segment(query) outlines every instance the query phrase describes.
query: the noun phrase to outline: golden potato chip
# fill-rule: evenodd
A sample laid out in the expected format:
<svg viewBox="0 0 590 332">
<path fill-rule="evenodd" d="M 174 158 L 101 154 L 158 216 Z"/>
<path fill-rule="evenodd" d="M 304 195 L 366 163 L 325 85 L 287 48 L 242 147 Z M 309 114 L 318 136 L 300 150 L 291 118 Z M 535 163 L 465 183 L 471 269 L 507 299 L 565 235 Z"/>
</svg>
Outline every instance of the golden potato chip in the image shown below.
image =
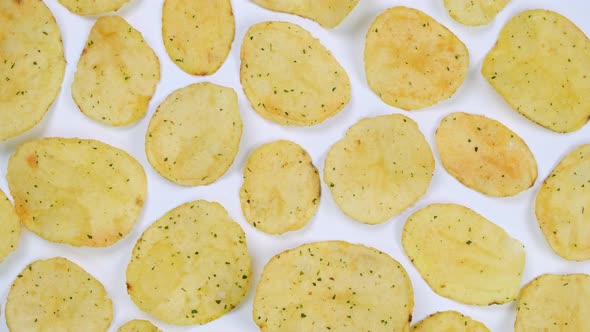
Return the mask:
<svg viewBox="0 0 590 332">
<path fill-rule="evenodd" d="M 43 1 L 35 0 L 2 0 L 0 4 L 1 21 L 0 28 L 0 141 L 16 136 L 30 129 L 39 123 L 57 96 L 61 86 L 66 65 L 60 31 L 54 17 Z"/>
<path fill-rule="evenodd" d="M 71 12 L 82 16 L 102 14 L 119 10 L 125 4 L 131 0 L 57 0 Z"/>
<path fill-rule="evenodd" d="M 123 126 L 131 124 L 144 116 L 160 78 L 160 66 L 158 58 L 140 33 L 119 16 L 106 16 L 98 19 L 91 30 L 86 44 L 79 60 L 72 85 L 72 96 L 78 106 L 83 113 L 94 120 L 113 126 Z"/>
<path fill-rule="evenodd" d="M 328 241 L 306 244 L 274 256 L 265 266 L 254 297 L 253 318 L 262 331 L 373 331 L 408 331 L 414 305 L 412 284 L 404 268 L 395 260 L 385 253 L 372 248 L 339 241 Z"/>
<path fill-rule="evenodd" d="M 444 4 L 450 15 L 453 19 L 462 24 L 470 26 L 477 26 L 489 24 L 496 16 L 511 0 L 444 0 Z"/>
<path fill-rule="evenodd" d="M 204 324 L 220 317 L 237 306 L 245 295 L 250 280 L 251 272 L 250 258 L 244 233 L 240 226 L 232 220 L 225 209 L 218 203 L 199 200 L 184 204 L 170 211 L 150 226 L 142 235 L 136 244 L 127 271 L 127 289 L 133 301 L 140 309 L 169 324 L 182 325 Z"/>
<path fill-rule="evenodd" d="M 431 288 L 439 295 L 467 304 L 482 305 L 502 304 L 515 300 L 519 292 L 525 261 L 525 252 L 521 243 L 509 235 L 501 228 L 470 209 L 456 204 L 432 204 L 412 214 L 404 226 L 402 237 L 402 243 L 404 250 L 418 271 Z"/>
<path fill-rule="evenodd" d="M 131 156 L 124 151 L 101 142 L 94 140 L 71 138 L 44 138 L 21 144 L 9 160 L 7 174 L 8 185 L 15 202 L 16 211 L 26 228 L 49 241 L 69 244 L 75 246 L 87 246 L 100 247 L 112 245 L 129 233 L 138 219 L 146 196 L 146 177 L 142 166 Z"/>
<path fill-rule="evenodd" d="M 319 205 L 321 191 L 319 174 L 308 153 L 299 145 L 290 141 L 280 140 L 260 146 L 251 154 L 243 170 L 244 181 L 240 191 L 241 208 L 247 221 L 255 227 L 268 234 L 282 234 L 289 231 L 297 230 L 306 225 L 316 212 Z"/>
<path fill-rule="evenodd" d="M 446 311 L 434 313 L 415 325 L 411 330 L 413 332 L 489 332 L 491 331 L 482 323 L 460 313 L 456 311 Z"/>
<path fill-rule="evenodd" d="M 433 174 L 435 165 L 431 149 L 417 125 L 412 119 L 398 114 L 369 118 L 365 118 L 350 128 L 343 139 L 334 144 L 326 156 L 324 167 L 324 181 L 329 187 L 335 201 L 343 212 L 354 219 L 367 224 L 379 224 L 400 213 L 413 204 L 427 192 Z"/>
<path fill-rule="evenodd" d="M 374 20 L 367 33 L 364 57 L 366 77 L 369 86 L 386 104 L 406 110 L 414 110 L 428 107 L 451 97 L 462 84 L 467 74 L 469 63 L 469 55 L 466 46 L 448 29 L 423 12 L 408 7 L 394 7 L 385 11 Z"/>
<path fill-rule="evenodd" d="M 7 327 L 11 331 L 25 331 L 29 332 L 40 331 L 78 331 L 99 332 L 106 331 L 111 324 L 113 316 L 113 305 L 104 287 L 100 282 L 78 265 L 65 258 L 57 257 L 45 260 L 38 260 L 28 265 L 18 276 L 13 283 L 7 298 L 5 310 Z"/>
<path fill-rule="evenodd" d="M 534 183 L 537 177 L 537 164 L 534 156 L 524 141 L 514 132 L 498 121 L 479 115 L 458 112 L 446 116 L 441 122 L 435 135 L 438 152 L 443 165 L 449 173 L 464 185 L 486 195 L 500 197 L 513 196 L 530 188 Z"/>
<path fill-rule="evenodd" d="M 170 58 L 181 70 L 193 75 L 209 75 L 215 73 L 225 61 L 231 48 L 235 33 L 235 23 L 230 0 L 164 0 L 162 16 L 162 32 L 164 45 Z"/>
<path fill-rule="evenodd" d="M 351 90 L 348 75 L 331 53 L 307 31 L 296 24 L 285 22 L 264 22 L 252 26 L 246 33 L 242 46 L 240 77 L 243 89 L 254 110 L 267 119 L 283 125 L 304 126 L 316 125 L 340 112 L 350 100 Z"/>
<path fill-rule="evenodd" d="M 21 233 L 21 225 L 18 216 L 14 207 L 1 189 L 0 192 L 0 263 L 11 253 L 17 248 Z"/>
<path fill-rule="evenodd" d="M 571 132 L 579 129 L 587 122 L 590 115 L 590 77 L 587 72 L 590 65 L 590 40 L 579 28 L 565 17 L 552 11 L 538 9 L 522 12 L 511 19 L 501 31 L 498 40 L 484 60 L 481 72 L 496 91 L 517 111 L 532 121 L 551 130 L 558 132 Z"/>
<path fill-rule="evenodd" d="M 315 21 L 325 28 L 333 28 L 340 24 L 356 6 L 359 0 L 272 0 L 254 0 L 254 2 L 262 7 L 275 11 L 293 14 Z"/>
<path fill-rule="evenodd" d="M 160 332 L 162 331 L 155 326 L 151 323 L 152 322 L 145 320 L 135 319 L 133 320 L 128 322 L 120 327 L 117 331 L 118 332 Z"/>
<path fill-rule="evenodd" d="M 587 331 L 588 327 L 588 318 L 590 314 L 590 275 L 584 274 L 572 274 L 564 275 L 546 274 L 538 277 L 532 281 L 523 288 L 518 301 L 515 328 L 515 332 L 536 331 L 550 331 L 570 332 Z"/>
<path fill-rule="evenodd" d="M 182 185 L 189 186 L 206 185 L 214 182 L 226 172 L 233 162 L 238 151 L 242 132 L 242 122 L 238 106 L 237 95 L 233 89 L 210 83 L 197 83 L 171 93 L 158 108 L 151 119 L 146 136 L 146 153 L 149 161 L 156 171 L 169 180 Z"/>
</svg>

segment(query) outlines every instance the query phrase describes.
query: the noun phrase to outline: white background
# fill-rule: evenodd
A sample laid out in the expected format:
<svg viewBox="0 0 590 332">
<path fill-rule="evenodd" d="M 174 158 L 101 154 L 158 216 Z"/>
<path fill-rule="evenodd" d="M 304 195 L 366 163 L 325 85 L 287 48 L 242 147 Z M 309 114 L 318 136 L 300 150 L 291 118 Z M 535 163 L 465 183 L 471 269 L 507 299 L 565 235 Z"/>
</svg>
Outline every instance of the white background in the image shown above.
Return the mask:
<svg viewBox="0 0 590 332">
<path fill-rule="evenodd" d="M 482 60 L 495 41 L 501 28 L 509 18 L 525 9 L 542 8 L 556 10 L 569 18 L 590 35 L 590 2 L 577 0 L 513 0 L 489 26 L 473 28 L 460 25 L 451 19 L 440 0 L 362 0 L 343 23 L 333 30 L 323 29 L 314 22 L 291 15 L 270 12 L 257 6 L 248 0 L 232 0 L 236 24 L 236 35 L 228 59 L 217 73 L 208 77 L 193 77 L 178 69 L 165 53 L 161 36 L 161 0 L 133 0 L 118 13 L 143 34 L 148 43 L 158 54 L 161 64 L 161 81 L 145 117 L 133 125 L 123 128 L 108 127 L 92 121 L 80 112 L 71 97 L 70 88 L 78 59 L 94 20 L 77 16 L 69 12 L 55 0 L 45 0 L 54 14 L 62 32 L 68 66 L 59 96 L 42 122 L 29 132 L 0 144 L 0 188 L 8 194 L 8 187 L 5 178 L 8 159 L 18 145 L 24 141 L 47 136 L 94 138 L 126 150 L 144 166 L 148 177 L 148 196 L 144 210 L 135 228 L 126 238 L 109 248 L 78 248 L 47 242 L 24 229 L 19 248 L 0 265 L 0 303 L 3 308 L 12 281 L 23 268 L 35 259 L 64 256 L 79 264 L 104 284 L 114 303 L 113 331 L 132 318 L 148 318 L 165 331 L 258 331 L 251 315 L 255 287 L 264 264 L 274 255 L 284 250 L 312 241 L 336 239 L 372 246 L 388 253 L 405 267 L 413 283 L 415 295 L 414 323 L 436 311 L 454 309 L 483 322 L 493 331 L 511 331 L 515 317 L 515 303 L 485 307 L 463 305 L 437 295 L 429 288 L 406 257 L 401 246 L 401 230 L 406 219 L 411 213 L 432 203 L 453 202 L 468 206 L 502 227 L 525 244 L 527 255 L 523 284 L 543 273 L 590 272 L 590 261 L 581 263 L 565 261 L 552 252 L 541 233 L 534 216 L 534 198 L 542 182 L 560 159 L 576 146 L 590 142 L 590 124 L 572 134 L 557 134 L 532 123 L 511 109 L 494 91 L 480 74 Z M 336 206 L 327 187 L 323 183 L 321 203 L 317 214 L 304 229 L 281 236 L 273 236 L 262 233 L 246 223 L 240 209 L 238 193 L 242 181 L 241 172 L 248 155 L 260 144 L 278 139 L 291 139 L 307 149 L 321 174 L 325 155 L 331 145 L 342 137 L 347 129 L 360 119 L 390 113 L 403 113 L 416 120 L 433 149 L 437 161 L 435 174 L 428 193 L 412 207 L 384 224 L 373 226 L 364 225 L 345 216 Z M 169 326 L 141 312 L 130 299 L 125 289 L 125 270 L 133 246 L 143 230 L 166 212 L 182 203 L 198 199 L 219 201 L 245 230 L 253 264 L 253 277 L 246 297 L 234 311 L 204 326 L 182 327 Z M 347 71 L 352 83 L 352 99 L 342 112 L 320 125 L 309 128 L 282 127 L 263 119 L 253 111 L 243 93 L 239 81 L 239 55 L 242 39 L 248 27 L 255 23 L 267 20 L 283 20 L 297 23 L 310 31 L 331 51 Z M 465 83 L 451 99 L 424 110 L 405 112 L 386 105 L 365 84 L 363 59 L 364 37 L 371 22 L 383 10 L 398 5 L 404 5 L 422 10 L 453 31 L 467 46 L 470 52 L 470 69 Z M 209 81 L 234 88 L 238 94 L 244 130 L 239 153 L 233 165 L 222 178 L 210 186 L 189 188 L 180 187 L 165 180 L 156 173 L 147 162 L 144 151 L 144 136 L 149 121 L 157 106 L 171 92 L 190 83 Z M 433 141 L 435 127 L 445 115 L 457 111 L 482 114 L 501 121 L 523 138 L 537 158 L 539 176 L 533 188 L 512 198 L 491 198 L 466 188 L 445 172 L 439 160 Z M 0 330 L 7 330 L 2 311 Z"/>
</svg>

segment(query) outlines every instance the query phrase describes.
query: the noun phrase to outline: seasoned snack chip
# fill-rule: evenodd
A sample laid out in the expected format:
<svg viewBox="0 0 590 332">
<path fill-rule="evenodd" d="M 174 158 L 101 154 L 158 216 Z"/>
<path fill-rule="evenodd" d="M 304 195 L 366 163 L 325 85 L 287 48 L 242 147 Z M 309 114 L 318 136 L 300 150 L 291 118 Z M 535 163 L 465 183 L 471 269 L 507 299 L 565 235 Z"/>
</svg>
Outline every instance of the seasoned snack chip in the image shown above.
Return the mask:
<svg viewBox="0 0 590 332">
<path fill-rule="evenodd" d="M 453 19 L 462 24 L 470 26 L 477 26 L 489 24 L 496 16 L 511 0 L 444 0 L 444 4 L 450 15 Z"/>
<path fill-rule="evenodd" d="M 85 16 L 102 14 L 119 10 L 123 6 L 131 0 L 57 0 L 71 12 L 80 15 Z"/>
<path fill-rule="evenodd" d="M 333 28 L 340 24 L 356 6 L 359 0 L 254 0 L 254 2 L 261 6 L 270 10 L 297 15 L 315 21 L 325 28 Z"/>
<path fill-rule="evenodd" d="M 21 233 L 21 225 L 18 216 L 14 207 L 1 189 L 0 192 L 0 263 L 11 253 L 17 248 Z"/>
<path fill-rule="evenodd" d="M 160 332 L 162 331 L 155 326 L 149 321 L 147 320 L 134 319 L 134 320 L 128 322 L 118 328 L 117 332 Z"/>
<path fill-rule="evenodd" d="M 411 330 L 411 332 L 438 332 L 442 331 L 451 332 L 490 332 L 490 330 L 482 323 L 460 313 L 456 311 L 445 311 L 435 313 L 427 317 L 415 325 Z"/>
</svg>

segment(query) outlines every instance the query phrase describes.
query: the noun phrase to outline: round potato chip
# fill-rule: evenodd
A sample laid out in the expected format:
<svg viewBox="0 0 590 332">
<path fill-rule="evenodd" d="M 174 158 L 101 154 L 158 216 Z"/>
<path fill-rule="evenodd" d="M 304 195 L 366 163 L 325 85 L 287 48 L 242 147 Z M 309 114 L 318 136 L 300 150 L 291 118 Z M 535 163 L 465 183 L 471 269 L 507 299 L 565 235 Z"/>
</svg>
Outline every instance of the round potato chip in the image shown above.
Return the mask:
<svg viewBox="0 0 590 332">
<path fill-rule="evenodd" d="M 587 72 L 590 65 L 590 40 L 576 25 L 560 14 L 551 11 L 538 9 L 525 11 L 512 18 L 503 28 L 495 45 L 486 56 L 481 71 L 493 88 L 505 99 L 508 104 L 522 115 L 544 127 L 557 132 L 572 132 L 582 127 L 590 117 L 590 77 Z"/>
<path fill-rule="evenodd" d="M 582 145 L 568 154 L 556 167 L 545 180 L 536 197 L 535 210 L 538 223 L 548 243 L 555 252 L 562 257 L 569 260 L 581 261 L 590 259 L 590 226 L 587 215 L 590 211 L 590 145 Z M 589 207 L 589 212 L 585 212 L 585 207 Z"/>
<path fill-rule="evenodd" d="M 209 75 L 215 73 L 225 61 L 231 48 L 235 33 L 235 23 L 230 0 L 165 0 L 162 13 L 162 33 L 164 45 L 171 60 L 182 70 L 193 75 Z"/>
<path fill-rule="evenodd" d="M 325 28 L 333 28 L 340 24 L 356 6 L 359 0 L 294 0 L 254 0 L 254 2 L 262 7 L 275 11 L 293 14 L 310 19 L 318 23 Z"/>
<path fill-rule="evenodd" d="M 145 320 L 133 319 L 135 320 L 130 321 L 118 328 L 117 332 L 160 332 L 162 331 L 155 326 L 149 321 Z"/>
<path fill-rule="evenodd" d="M 0 263 L 11 253 L 17 248 L 21 233 L 21 225 L 17 214 L 14 207 L 1 189 L 0 192 Z"/>
<path fill-rule="evenodd" d="M 450 15 L 453 19 L 462 24 L 470 26 L 477 26 L 489 24 L 496 16 L 511 0 L 444 0 L 444 4 Z"/>
<path fill-rule="evenodd" d="M 404 226 L 402 237 L 402 245 L 407 255 L 426 282 L 437 294 L 466 304 L 483 305 L 502 304 L 515 300 L 519 292 L 525 261 L 525 252 L 521 243 L 507 234 L 504 230 L 470 209 L 456 204 L 432 204 L 412 214 Z"/>
<path fill-rule="evenodd" d="M 379 331 L 408 331 L 414 303 L 412 284 L 404 268 L 395 260 L 385 253 L 372 248 L 339 241 L 329 241 L 306 244 L 274 256 L 265 266 L 254 297 L 253 318 L 262 331 Z"/>
<path fill-rule="evenodd" d="M 131 0 L 57 0 L 71 12 L 82 16 L 95 15 L 102 14 L 119 10 L 125 4 Z"/>
<path fill-rule="evenodd" d="M 252 26 L 246 33 L 242 44 L 240 77 L 243 89 L 254 110 L 267 119 L 283 125 L 304 126 L 316 125 L 340 112 L 350 100 L 351 90 L 348 75 L 331 53 L 307 31 L 296 24 L 285 22 L 264 22 Z"/>
<path fill-rule="evenodd" d="M 38 260 L 25 267 L 13 283 L 7 298 L 5 312 L 8 329 L 13 332 L 22 331 L 32 332 L 37 331 L 93 331 L 100 332 L 107 331 L 113 318 L 113 305 L 103 285 L 81 267 L 65 258 L 57 257 L 45 260 Z"/>
<path fill-rule="evenodd" d="M 417 125 L 412 119 L 398 114 L 363 119 L 349 129 L 344 138 L 333 145 L 326 157 L 324 167 L 324 181 L 329 187 L 335 201 L 345 214 L 356 220 L 368 224 L 379 224 L 400 213 L 413 204 L 427 192 L 433 174 L 435 165 L 431 149 Z"/>
<path fill-rule="evenodd" d="M 218 203 L 199 200 L 184 204 L 170 211 L 149 227 L 142 235 L 136 244 L 127 271 L 127 289 L 133 301 L 140 309 L 169 324 L 182 325 L 204 324 L 220 317 L 237 306 L 247 291 L 251 273 L 250 259 L 244 233 L 240 226 L 231 219 L 225 209 Z"/>
<path fill-rule="evenodd" d="M 590 317 L 590 275 L 584 274 L 574 274 L 562 275 L 546 274 L 538 277 L 525 286 L 522 290 L 517 306 L 517 313 L 515 327 L 515 332 L 536 331 L 550 331 L 570 332 L 588 331 L 588 317 Z"/>
<path fill-rule="evenodd" d="M 439 332 L 443 331 L 452 332 L 490 332 L 490 330 L 482 323 L 460 313 L 456 311 L 445 311 L 435 313 L 429 316 L 415 325 L 411 330 L 413 332 Z"/>
<path fill-rule="evenodd" d="M 123 126 L 128 125 L 142 118 L 145 114 L 160 78 L 160 66 L 158 58 L 140 33 L 119 16 L 106 16 L 98 19 L 91 30 L 89 36 L 78 63 L 72 86 L 72 97 L 82 112 L 89 117 L 102 123 L 115 126 Z"/>
<path fill-rule="evenodd" d="M 2 13 L 2 23 L 0 23 L 0 66 L 1 77 L 0 82 L 0 142 L 16 136 L 30 129 L 40 122 L 57 96 L 61 86 L 66 65 L 60 31 L 54 17 L 43 1 L 35 0 L 2 0 L 0 4 L 0 13 Z"/>
<path fill-rule="evenodd" d="M 451 97 L 462 84 L 467 74 L 469 63 L 469 55 L 466 46 L 448 29 L 423 12 L 412 8 L 402 7 L 395 7 L 387 10 L 377 17 L 367 32 L 364 57 L 366 77 L 370 88 L 387 104 L 405 110 L 414 110 L 428 107 Z"/>
<path fill-rule="evenodd" d="M 435 134 L 437 148 L 444 168 L 454 177 L 464 185 L 486 195 L 500 197 L 513 196 L 530 188 L 534 183 L 537 177 L 537 164 L 534 156 L 524 141 L 514 132 L 498 121 L 479 115 L 463 113 L 452 113 L 442 120 Z"/>
<path fill-rule="evenodd" d="M 297 230 L 306 225 L 316 212 L 319 205 L 321 190 L 319 174 L 308 153 L 299 145 L 290 141 L 280 140 L 260 146 L 251 154 L 243 171 L 244 180 L 240 192 L 241 207 L 247 221 L 255 227 L 268 234 L 282 234 L 289 231 Z"/>
<path fill-rule="evenodd" d="M 87 246 L 100 247 L 112 245 L 129 233 L 138 219 L 146 196 L 146 177 L 142 166 L 131 156 L 124 151 L 98 141 L 73 138 L 44 138 L 21 144 L 9 160 L 7 174 L 8 185 L 15 202 L 16 211 L 25 227 L 46 240 L 78 246 Z"/>
<path fill-rule="evenodd" d="M 147 158 L 154 169 L 165 178 L 178 184 L 188 186 L 206 185 L 214 182 L 227 171 L 233 162 L 238 151 L 242 132 L 242 122 L 238 106 L 237 95 L 233 89 L 210 83 L 197 83 L 173 92 L 160 105 L 154 114 L 148 126 L 145 143 Z"/>
</svg>

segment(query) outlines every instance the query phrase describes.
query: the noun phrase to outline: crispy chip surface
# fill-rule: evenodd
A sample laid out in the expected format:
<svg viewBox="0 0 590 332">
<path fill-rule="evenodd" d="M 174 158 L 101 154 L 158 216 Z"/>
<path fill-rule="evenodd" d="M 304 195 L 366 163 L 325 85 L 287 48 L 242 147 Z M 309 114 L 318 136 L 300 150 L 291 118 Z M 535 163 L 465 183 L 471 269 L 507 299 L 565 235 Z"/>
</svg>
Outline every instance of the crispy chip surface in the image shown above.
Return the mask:
<svg viewBox="0 0 590 332">
<path fill-rule="evenodd" d="M 254 2 L 261 6 L 270 10 L 297 15 L 315 21 L 325 28 L 334 28 L 342 22 L 356 6 L 359 0 L 254 0 Z"/>
<path fill-rule="evenodd" d="M 446 311 L 434 313 L 415 325 L 411 330 L 413 332 L 489 332 L 490 330 L 482 323 L 460 313 L 456 311 Z"/>
<path fill-rule="evenodd" d="M 134 320 L 128 322 L 118 328 L 117 332 L 160 332 L 162 331 L 155 326 L 149 321 L 147 320 L 134 319 Z"/>
<path fill-rule="evenodd" d="M 444 4 L 451 17 L 459 23 L 470 26 L 477 26 L 489 24 L 496 16 L 511 0 L 444 0 Z"/>
<path fill-rule="evenodd" d="M 82 16 L 95 15 L 102 14 L 119 10 L 125 4 L 131 0 L 57 0 L 71 12 Z"/>
<path fill-rule="evenodd" d="M 0 263 L 11 253 L 17 248 L 21 233 L 21 225 L 18 216 L 14 207 L 2 190 L 0 190 Z"/>
</svg>

